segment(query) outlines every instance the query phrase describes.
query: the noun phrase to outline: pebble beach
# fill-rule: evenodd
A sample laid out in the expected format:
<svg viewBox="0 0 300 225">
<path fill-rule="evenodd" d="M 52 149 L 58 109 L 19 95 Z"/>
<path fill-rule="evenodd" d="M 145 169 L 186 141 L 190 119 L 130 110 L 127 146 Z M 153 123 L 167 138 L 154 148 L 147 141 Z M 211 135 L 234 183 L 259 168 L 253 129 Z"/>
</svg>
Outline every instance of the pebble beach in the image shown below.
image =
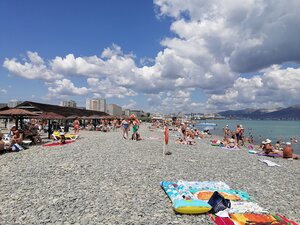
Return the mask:
<svg viewBox="0 0 300 225">
<path fill-rule="evenodd" d="M 163 155 L 163 131 L 158 129 L 151 132 L 144 123 L 140 129 L 141 136 L 146 140 L 136 141 L 122 139 L 121 131 L 114 132 L 80 131 L 80 137 L 76 142 L 62 146 L 44 147 L 37 145 L 18 153 L 7 153 L 0 155 L 1 176 L 0 181 L 0 224 L 50 224 L 65 225 L 72 224 L 76 225 L 99 224 L 214 224 L 207 215 L 182 215 L 174 213 L 171 202 L 160 186 L 160 181 L 223 181 L 232 188 L 248 192 L 260 206 L 273 213 L 279 213 L 300 224 L 300 160 L 291 161 L 279 158 L 271 158 L 261 157 L 251 154 L 245 149 L 237 151 L 227 151 L 210 145 L 209 140 L 215 138 L 197 139 L 195 146 L 175 144 L 175 134 L 170 130 L 170 139 L 167 149 L 173 153 L 169 155 Z M 281 166 L 270 167 L 257 159 L 267 159 Z"/>
</svg>

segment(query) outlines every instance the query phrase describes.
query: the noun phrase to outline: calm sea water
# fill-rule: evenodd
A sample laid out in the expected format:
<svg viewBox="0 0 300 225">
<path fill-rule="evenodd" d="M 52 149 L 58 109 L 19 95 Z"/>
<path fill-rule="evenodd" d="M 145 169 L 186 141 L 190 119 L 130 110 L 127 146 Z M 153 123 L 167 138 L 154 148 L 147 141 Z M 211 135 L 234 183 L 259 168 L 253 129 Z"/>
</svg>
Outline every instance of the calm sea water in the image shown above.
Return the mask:
<svg viewBox="0 0 300 225">
<path fill-rule="evenodd" d="M 292 144 L 296 154 L 300 154 L 300 121 L 272 121 L 266 120 L 268 121 L 260 120 L 207 120 L 202 122 L 209 122 L 218 124 L 211 132 L 214 134 L 221 135 L 223 136 L 223 127 L 229 125 L 230 130 L 234 130 L 237 124 L 242 124 L 244 128 L 245 132 L 245 137 L 252 135 L 254 138 L 254 143 L 259 144 L 267 138 L 271 139 L 274 144 L 279 140 L 285 142 L 290 141 L 290 138 L 293 137 L 297 139 L 298 143 Z"/>
</svg>

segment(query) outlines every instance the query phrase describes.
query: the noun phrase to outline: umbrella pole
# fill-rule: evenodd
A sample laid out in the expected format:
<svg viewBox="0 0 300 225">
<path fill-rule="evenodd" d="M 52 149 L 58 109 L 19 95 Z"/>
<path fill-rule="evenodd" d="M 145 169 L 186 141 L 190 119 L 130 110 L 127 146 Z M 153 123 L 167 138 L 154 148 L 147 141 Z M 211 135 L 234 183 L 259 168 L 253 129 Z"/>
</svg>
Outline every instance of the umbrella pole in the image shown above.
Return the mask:
<svg viewBox="0 0 300 225">
<path fill-rule="evenodd" d="M 18 129 L 18 117 L 16 117 L 15 120 L 16 129 Z"/>
<path fill-rule="evenodd" d="M 48 121 L 48 139 L 50 139 L 51 134 L 50 121 L 49 119 Z"/>
</svg>

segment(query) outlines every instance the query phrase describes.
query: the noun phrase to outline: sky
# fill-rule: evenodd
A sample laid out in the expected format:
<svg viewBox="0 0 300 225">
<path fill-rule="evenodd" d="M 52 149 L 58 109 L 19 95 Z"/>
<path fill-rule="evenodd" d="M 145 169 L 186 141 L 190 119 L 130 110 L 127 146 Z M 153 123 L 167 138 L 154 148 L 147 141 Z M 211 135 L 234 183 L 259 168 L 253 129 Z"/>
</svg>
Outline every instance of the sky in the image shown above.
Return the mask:
<svg viewBox="0 0 300 225">
<path fill-rule="evenodd" d="M 105 98 L 108 104 L 114 103 L 128 109 L 139 109 L 149 112 L 172 113 L 182 112 L 186 113 L 197 112 L 203 113 L 250 108 L 263 108 L 286 107 L 300 103 L 300 25 L 300 0 L 243 0 L 184 0 L 126 0 L 85 0 L 29 0 L 25 1 L 13 0 L 0 0 L 0 103 L 11 100 L 32 101 L 53 104 L 58 104 L 64 100 L 75 100 L 78 106 L 85 106 L 86 98 Z"/>
</svg>

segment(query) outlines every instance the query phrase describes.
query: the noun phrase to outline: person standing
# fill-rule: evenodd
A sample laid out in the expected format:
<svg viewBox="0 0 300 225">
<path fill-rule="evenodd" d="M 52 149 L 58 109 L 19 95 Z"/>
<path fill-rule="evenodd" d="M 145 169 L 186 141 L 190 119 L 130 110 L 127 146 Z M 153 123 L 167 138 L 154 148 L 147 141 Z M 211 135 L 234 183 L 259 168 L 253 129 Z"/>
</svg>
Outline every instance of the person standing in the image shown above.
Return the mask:
<svg viewBox="0 0 300 225">
<path fill-rule="evenodd" d="M 78 134 L 79 132 L 79 128 L 80 124 L 78 118 L 75 118 L 74 122 L 73 120 L 73 125 L 75 134 Z"/>
<path fill-rule="evenodd" d="M 128 138 L 128 134 L 130 122 L 129 121 L 127 118 L 124 118 L 121 123 L 122 128 L 123 132 L 123 138 L 126 139 Z"/>
<path fill-rule="evenodd" d="M 133 119 L 132 125 L 133 123 L 132 132 L 133 132 L 132 136 L 132 140 L 138 140 L 138 137 L 136 136 L 138 136 L 139 122 L 136 118 L 134 121 Z"/>
</svg>

